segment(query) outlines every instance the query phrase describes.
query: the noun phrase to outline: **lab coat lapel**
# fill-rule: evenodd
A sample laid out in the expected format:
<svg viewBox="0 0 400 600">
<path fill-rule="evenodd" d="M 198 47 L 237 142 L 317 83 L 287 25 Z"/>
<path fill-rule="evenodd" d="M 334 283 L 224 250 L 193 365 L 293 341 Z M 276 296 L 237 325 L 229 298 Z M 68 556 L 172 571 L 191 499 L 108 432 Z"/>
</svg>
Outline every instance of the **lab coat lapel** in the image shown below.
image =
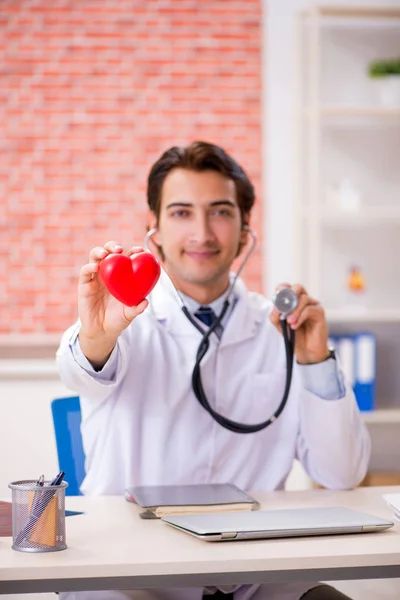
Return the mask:
<svg viewBox="0 0 400 600">
<path fill-rule="evenodd" d="M 201 337 L 200 332 L 194 327 L 183 313 L 179 297 L 168 275 L 162 270 L 161 276 L 157 284 L 150 295 L 149 299 L 150 303 L 150 309 L 158 321 L 166 326 L 167 330 L 174 335 L 181 336 L 196 336 L 200 341 Z"/>
<path fill-rule="evenodd" d="M 240 343 L 255 336 L 262 322 L 268 318 L 268 300 L 265 301 L 265 307 L 260 308 L 257 304 L 252 302 L 252 298 L 241 279 L 236 282 L 233 296 L 236 302 L 227 322 L 224 327 L 224 331 L 220 343 L 221 348 L 233 344 Z M 172 334 L 182 336 L 196 336 L 200 341 L 201 335 L 185 316 L 182 310 L 178 296 L 167 274 L 163 270 L 160 279 L 149 298 L 152 311 L 159 322 L 165 323 L 167 328 Z"/>
<path fill-rule="evenodd" d="M 261 307 L 255 303 L 252 302 L 252 298 L 242 280 L 239 279 L 235 286 L 234 296 L 236 299 L 236 303 L 225 326 L 220 345 L 222 348 L 234 344 L 240 343 L 254 337 L 257 333 L 261 325 L 268 317 L 268 301 L 265 299 L 265 306 Z"/>
</svg>

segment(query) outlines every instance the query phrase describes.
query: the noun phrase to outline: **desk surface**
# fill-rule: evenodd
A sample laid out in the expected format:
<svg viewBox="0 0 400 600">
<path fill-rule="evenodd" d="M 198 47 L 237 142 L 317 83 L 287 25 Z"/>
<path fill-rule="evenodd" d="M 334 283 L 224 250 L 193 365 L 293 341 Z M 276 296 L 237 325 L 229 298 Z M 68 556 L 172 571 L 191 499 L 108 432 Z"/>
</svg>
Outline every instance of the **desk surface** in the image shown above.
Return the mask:
<svg viewBox="0 0 400 600">
<path fill-rule="evenodd" d="M 191 586 L 236 583 L 256 583 L 278 581 L 351 579 L 400 576 L 400 523 L 385 532 L 319 537 L 213 543 L 202 541 L 172 528 L 159 520 L 143 520 L 139 518 L 139 508 L 120 497 L 67 497 L 67 508 L 86 511 L 84 515 L 67 517 L 67 551 L 37 554 L 18 552 L 11 550 L 11 538 L 0 538 L 0 594 L 92 589 L 121 589 L 183 585 Z M 298 492 L 278 492 L 254 495 L 261 503 L 263 509 L 269 509 L 317 506 L 344 506 L 386 518 L 391 518 L 391 512 L 381 497 L 382 493 L 400 493 L 400 487 L 380 487 L 338 492 L 323 490 L 310 490 Z"/>
</svg>

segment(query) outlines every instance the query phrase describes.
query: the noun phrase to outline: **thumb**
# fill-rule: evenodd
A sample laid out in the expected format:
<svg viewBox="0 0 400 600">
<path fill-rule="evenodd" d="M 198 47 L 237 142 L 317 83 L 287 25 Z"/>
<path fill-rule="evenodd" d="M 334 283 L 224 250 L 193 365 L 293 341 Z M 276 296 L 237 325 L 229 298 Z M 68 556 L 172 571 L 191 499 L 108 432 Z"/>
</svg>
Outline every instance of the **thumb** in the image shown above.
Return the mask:
<svg viewBox="0 0 400 600">
<path fill-rule="evenodd" d="M 146 309 L 149 303 L 147 299 L 144 299 L 139 305 L 131 307 L 125 306 L 123 308 L 124 316 L 126 320 L 130 323 Z"/>
<path fill-rule="evenodd" d="M 281 331 L 281 324 L 280 313 L 274 306 L 270 313 L 269 317 L 271 322 L 278 330 L 279 331 Z"/>
</svg>

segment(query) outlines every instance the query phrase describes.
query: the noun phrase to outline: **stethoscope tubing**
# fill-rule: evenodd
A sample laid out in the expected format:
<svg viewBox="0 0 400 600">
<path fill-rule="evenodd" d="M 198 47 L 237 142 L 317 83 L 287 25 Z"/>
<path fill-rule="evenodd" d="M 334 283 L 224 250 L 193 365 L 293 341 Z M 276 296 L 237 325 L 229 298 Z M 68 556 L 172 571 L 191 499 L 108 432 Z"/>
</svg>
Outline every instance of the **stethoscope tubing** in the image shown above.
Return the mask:
<svg viewBox="0 0 400 600">
<path fill-rule="evenodd" d="M 247 424 L 234 421 L 215 411 L 209 402 L 203 388 L 200 365 L 210 345 L 209 339 L 221 323 L 230 305 L 229 300 L 232 294 L 237 280 L 239 276 L 255 248 L 257 241 L 256 233 L 247 226 L 244 226 L 252 237 L 252 243 L 232 281 L 227 297 L 224 302 L 222 310 L 213 323 L 206 331 L 193 316 L 185 304 L 181 295 L 171 281 L 184 314 L 191 323 L 203 336 L 199 344 L 196 355 L 196 360 L 192 374 L 192 387 L 196 397 L 200 404 L 219 425 L 235 433 L 243 434 L 256 433 L 272 425 L 278 418 L 286 406 L 291 386 L 293 369 L 295 336 L 294 332 L 289 326 L 285 317 L 281 317 L 281 325 L 285 348 L 287 366 L 285 387 L 282 399 L 277 409 L 267 420 L 257 424 Z M 151 229 L 146 235 L 144 243 L 145 250 L 149 251 L 148 241 L 158 229 Z"/>
</svg>

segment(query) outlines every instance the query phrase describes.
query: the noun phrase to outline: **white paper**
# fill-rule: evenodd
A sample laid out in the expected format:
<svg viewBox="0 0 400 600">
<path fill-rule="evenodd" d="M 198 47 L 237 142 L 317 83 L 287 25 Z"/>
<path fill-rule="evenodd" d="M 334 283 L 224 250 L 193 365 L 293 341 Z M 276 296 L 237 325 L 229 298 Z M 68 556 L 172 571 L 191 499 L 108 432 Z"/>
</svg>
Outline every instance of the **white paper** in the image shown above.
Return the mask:
<svg viewBox="0 0 400 600">
<path fill-rule="evenodd" d="M 394 511 L 394 515 L 397 520 L 400 520 L 400 493 L 396 494 L 383 494 L 382 497 L 386 502 L 390 508 Z"/>
<path fill-rule="evenodd" d="M 348 383 L 352 386 L 354 385 L 354 343 L 352 338 L 348 337 L 344 337 L 339 340 L 338 349 L 339 358 L 343 373 L 345 378 Z"/>
<path fill-rule="evenodd" d="M 361 335 L 357 338 L 357 371 L 356 380 L 360 383 L 365 384 L 372 383 L 375 378 L 375 364 L 376 360 L 375 355 L 375 339 L 370 335 Z"/>
</svg>

